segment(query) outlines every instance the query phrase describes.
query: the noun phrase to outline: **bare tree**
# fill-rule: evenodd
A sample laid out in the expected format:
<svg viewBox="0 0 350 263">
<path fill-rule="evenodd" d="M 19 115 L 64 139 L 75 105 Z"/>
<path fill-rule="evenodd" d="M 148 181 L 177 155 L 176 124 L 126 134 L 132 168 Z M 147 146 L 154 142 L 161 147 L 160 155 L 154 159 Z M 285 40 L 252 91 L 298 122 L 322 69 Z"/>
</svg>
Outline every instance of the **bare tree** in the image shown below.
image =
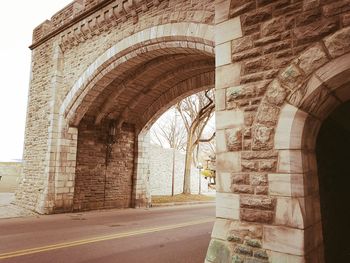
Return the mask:
<svg viewBox="0 0 350 263">
<path fill-rule="evenodd" d="M 194 159 L 194 151 L 198 145 L 200 141 L 211 141 L 212 138 L 206 139 L 201 139 L 202 134 L 205 127 L 208 122 L 212 116 L 215 108 L 214 102 L 212 98 L 213 97 L 213 93 L 209 91 L 205 91 L 186 98 L 178 103 L 176 107 L 179 112 L 182 119 L 187 132 L 186 152 L 185 163 L 184 177 L 183 192 L 185 194 L 191 194 L 191 165 Z M 214 133 L 211 137 L 215 137 Z"/>
<path fill-rule="evenodd" d="M 152 142 L 161 146 L 164 148 L 170 147 L 179 150 L 185 150 L 186 142 L 186 130 L 183 126 L 182 121 L 178 119 L 178 113 L 174 106 L 169 112 L 164 115 L 152 126 L 151 131 L 151 142 Z"/>
</svg>

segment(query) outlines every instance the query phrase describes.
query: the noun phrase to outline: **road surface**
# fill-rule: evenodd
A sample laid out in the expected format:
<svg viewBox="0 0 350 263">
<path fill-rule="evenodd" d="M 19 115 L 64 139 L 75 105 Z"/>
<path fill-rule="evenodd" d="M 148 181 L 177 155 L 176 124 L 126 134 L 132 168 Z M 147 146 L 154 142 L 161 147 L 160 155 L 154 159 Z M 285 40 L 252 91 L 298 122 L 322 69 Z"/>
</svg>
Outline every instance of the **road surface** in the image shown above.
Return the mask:
<svg viewBox="0 0 350 263">
<path fill-rule="evenodd" d="M 203 263 L 208 245 L 215 217 L 215 209 L 214 204 L 183 206 L 160 208 L 96 211 L 83 213 L 65 214 L 24 218 L 6 219 L 0 220 L 0 263 L 40 263 L 44 262 L 55 263 L 90 263 L 94 262 L 117 263 Z"/>
</svg>

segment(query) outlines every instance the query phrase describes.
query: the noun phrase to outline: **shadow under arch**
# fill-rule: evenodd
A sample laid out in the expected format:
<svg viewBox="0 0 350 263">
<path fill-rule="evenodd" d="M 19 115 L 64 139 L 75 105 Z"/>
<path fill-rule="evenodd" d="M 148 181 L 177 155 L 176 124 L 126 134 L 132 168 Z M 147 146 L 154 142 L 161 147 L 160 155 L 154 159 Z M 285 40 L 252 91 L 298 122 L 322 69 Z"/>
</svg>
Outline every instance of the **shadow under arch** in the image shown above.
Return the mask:
<svg viewBox="0 0 350 263">
<path fill-rule="evenodd" d="M 132 124 L 134 134 L 138 134 L 154 114 L 160 111 L 160 107 L 164 110 L 169 102 L 186 94 L 196 93 L 193 90 L 199 90 L 214 84 L 214 69 L 213 26 L 190 23 L 177 23 L 168 25 L 162 25 L 139 32 L 121 41 L 101 55 L 80 77 L 66 96 L 60 108 L 59 130 L 60 134 L 58 141 L 59 148 L 57 154 L 56 167 L 64 167 L 69 165 L 69 169 L 57 169 L 55 175 L 55 181 L 70 180 L 74 186 L 74 193 L 70 200 L 56 204 L 54 210 L 58 212 L 65 211 L 72 211 L 79 186 L 77 182 L 81 168 L 79 161 L 83 155 L 79 150 L 84 143 L 80 140 L 82 133 L 79 128 L 83 120 L 92 120 L 91 126 L 105 125 L 112 120 L 117 122 L 120 129 L 125 125 Z M 145 190 L 138 187 L 134 177 L 132 195 L 132 206 L 136 206 L 137 201 L 137 196 L 145 196 L 137 192 Z M 55 192 L 55 198 L 68 193 Z M 132 149 L 134 154 L 139 151 L 136 149 Z M 99 131 L 107 132 L 105 127 Z M 101 162 L 99 167 L 104 167 Z M 79 187 L 81 189 L 87 185 Z M 76 206 L 79 211 L 80 206 Z"/>
</svg>

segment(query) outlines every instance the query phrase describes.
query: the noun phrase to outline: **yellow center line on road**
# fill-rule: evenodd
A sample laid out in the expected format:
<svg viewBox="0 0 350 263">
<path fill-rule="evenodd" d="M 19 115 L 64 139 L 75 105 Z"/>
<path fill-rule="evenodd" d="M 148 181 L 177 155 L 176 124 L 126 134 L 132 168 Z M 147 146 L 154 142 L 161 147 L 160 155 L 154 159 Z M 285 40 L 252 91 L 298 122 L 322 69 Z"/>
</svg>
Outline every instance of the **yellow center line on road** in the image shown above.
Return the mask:
<svg viewBox="0 0 350 263">
<path fill-rule="evenodd" d="M 214 217 L 209 219 L 204 219 L 182 223 L 152 228 L 148 228 L 126 232 L 119 233 L 115 234 L 100 236 L 92 238 L 83 239 L 70 242 L 59 243 L 51 245 L 20 250 L 4 253 L 0 253 L 0 260 L 10 258 L 33 254 L 53 250 L 77 246 L 109 240 L 117 239 L 127 237 L 157 232 L 185 227 L 190 226 L 207 223 L 216 221 Z"/>
</svg>

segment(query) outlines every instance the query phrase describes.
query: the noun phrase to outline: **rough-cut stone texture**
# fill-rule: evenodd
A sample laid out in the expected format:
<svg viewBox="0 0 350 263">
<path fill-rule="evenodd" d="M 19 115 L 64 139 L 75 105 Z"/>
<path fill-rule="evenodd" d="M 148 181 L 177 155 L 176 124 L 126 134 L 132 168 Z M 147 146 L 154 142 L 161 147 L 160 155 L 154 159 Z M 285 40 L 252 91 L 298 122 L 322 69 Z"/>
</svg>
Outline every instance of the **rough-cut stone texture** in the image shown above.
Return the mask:
<svg viewBox="0 0 350 263">
<path fill-rule="evenodd" d="M 87 120 L 81 122 L 79 129 L 78 142 L 77 162 L 73 206 L 73 210 L 86 210 L 108 208 L 126 208 L 131 206 L 131 198 L 134 157 L 133 153 L 135 136 L 133 128 L 124 126 L 115 144 L 113 145 L 111 157 L 106 167 L 106 141 L 108 124 L 102 125 L 102 127 L 94 127 L 93 120 Z"/>
<path fill-rule="evenodd" d="M 92 176 L 93 169 L 87 171 L 88 164 L 103 167 L 103 140 L 98 134 L 106 134 L 108 129 L 102 126 L 109 120 L 114 120 L 118 134 L 122 131 L 125 141 L 114 143 L 111 160 L 115 171 L 127 163 L 120 180 L 132 180 L 133 184 L 125 183 L 130 194 L 124 199 L 126 203 L 139 206 L 148 204 L 148 148 L 145 134 L 155 119 L 173 103 L 194 92 L 216 86 L 217 169 L 218 179 L 217 222 L 224 220 L 226 224 L 216 224 L 207 255 L 206 262 L 313 262 L 322 262 L 320 221 L 319 214 L 319 201 L 309 196 L 318 194 L 316 163 L 314 153 L 317 131 L 323 119 L 341 102 L 349 99 L 348 82 L 349 62 L 345 58 L 349 53 L 350 19 L 349 0 L 248 0 L 187 1 L 183 0 L 149 0 L 131 1 L 83 0 L 74 2 L 37 27 L 33 33 L 33 57 L 25 141 L 23 176 L 17 196 L 18 204 L 42 213 L 72 211 L 74 195 L 78 205 L 77 193 L 92 190 L 82 190 L 83 174 Z M 313 199 L 316 204 L 305 201 L 305 207 L 296 205 L 295 198 Z M 88 130 L 95 131 L 90 134 L 81 128 L 86 119 L 93 120 Z M 304 246 L 304 241 L 311 242 L 313 236 L 319 237 L 311 250 Z M 81 144 L 85 135 L 87 141 L 99 142 L 95 152 L 89 144 Z M 286 116 L 286 104 L 296 109 L 297 114 Z M 248 237 L 261 243 L 262 249 L 249 245 Z M 133 131 L 119 130 L 125 122 L 133 126 Z M 97 196 L 86 196 L 85 200 L 93 200 Z M 124 156 L 118 161 L 113 154 Z M 111 179 L 117 180 L 110 170 Z M 84 209 L 94 205 L 89 202 Z M 92 154 L 84 155 L 84 149 Z M 221 233 L 229 233 L 232 239 Z M 91 162 L 83 163 L 84 157 Z M 101 193 L 100 184 L 96 193 Z M 305 221 L 309 227 L 303 228 Z"/>
</svg>

